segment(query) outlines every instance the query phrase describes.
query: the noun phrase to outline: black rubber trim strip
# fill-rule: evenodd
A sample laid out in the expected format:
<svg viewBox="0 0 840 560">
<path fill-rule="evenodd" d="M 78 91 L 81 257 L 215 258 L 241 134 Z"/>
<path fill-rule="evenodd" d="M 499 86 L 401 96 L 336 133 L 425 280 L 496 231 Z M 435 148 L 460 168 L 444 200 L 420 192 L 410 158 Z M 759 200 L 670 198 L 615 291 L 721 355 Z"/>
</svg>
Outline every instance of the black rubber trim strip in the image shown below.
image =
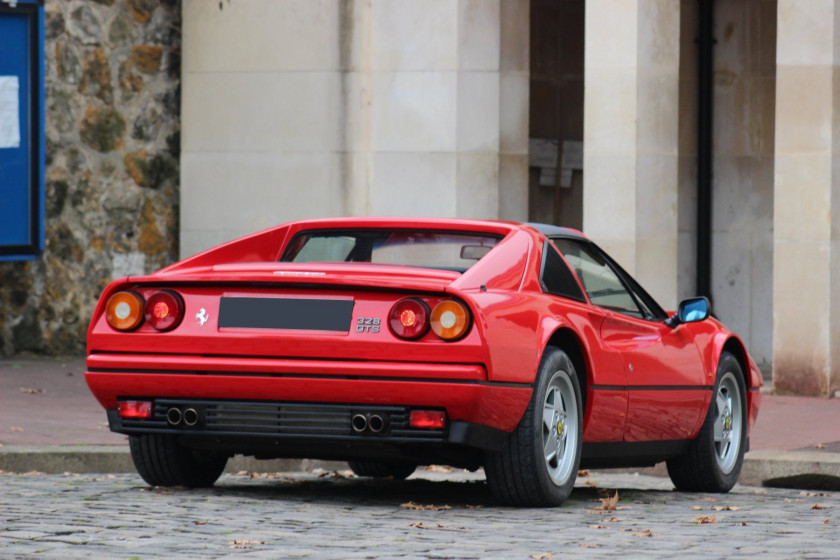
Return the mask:
<svg viewBox="0 0 840 560">
<path fill-rule="evenodd" d="M 495 452 L 500 451 L 508 439 L 509 433 L 502 430 L 479 424 L 461 421 L 452 421 L 449 426 L 449 430 L 448 443 L 459 444 Z"/>
<path fill-rule="evenodd" d="M 706 390 L 710 391 L 714 389 L 714 386 L 672 385 L 674 386 L 660 385 L 631 385 L 627 386 L 615 385 L 593 385 L 589 387 L 592 390 L 617 391 L 672 391 L 695 390 Z"/>
<path fill-rule="evenodd" d="M 750 387 L 746 389 L 748 390 L 746 391 L 755 392 L 759 392 L 761 389 L 761 387 Z"/>
<path fill-rule="evenodd" d="M 473 380 L 430 378 L 416 378 L 377 376 L 335 375 L 284 373 L 210 371 L 184 370 L 120 369 L 89 368 L 85 370 L 92 373 L 111 373 L 120 374 L 124 373 L 182 375 L 209 375 L 248 377 L 293 378 L 304 380 L 313 379 L 325 379 L 371 381 L 422 382 L 487 386 L 533 389 L 532 384 L 520 383 L 496 382 Z"/>
</svg>

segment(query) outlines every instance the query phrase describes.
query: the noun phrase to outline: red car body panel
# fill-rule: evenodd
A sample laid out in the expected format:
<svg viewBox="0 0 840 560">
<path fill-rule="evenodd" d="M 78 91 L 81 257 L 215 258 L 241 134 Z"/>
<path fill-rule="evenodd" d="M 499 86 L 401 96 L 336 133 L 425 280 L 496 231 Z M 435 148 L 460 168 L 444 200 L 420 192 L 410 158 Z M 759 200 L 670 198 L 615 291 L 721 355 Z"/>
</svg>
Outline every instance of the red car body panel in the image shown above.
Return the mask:
<svg viewBox="0 0 840 560">
<path fill-rule="evenodd" d="M 579 348 L 585 376 L 584 443 L 636 442 L 688 440 L 697 436 L 710 404 L 718 361 L 725 348 L 742 360 L 748 385 L 748 430 L 755 424 L 760 398 L 761 375 L 739 339 L 714 319 L 670 327 L 661 322 L 634 318 L 589 303 L 542 293 L 539 270 L 547 237 L 527 225 L 469 220 L 397 218 L 346 218 L 297 222 L 273 228 L 201 253 L 147 276 L 117 279 L 106 288 L 93 315 L 88 333 L 87 384 L 105 409 L 115 411 L 118 399 L 160 398 L 224 399 L 392 405 L 446 409 L 447 418 L 509 432 L 517 426 L 529 402 L 543 351 L 558 336 L 573 338 Z M 347 229 L 403 228 L 493 234 L 503 239 L 465 272 L 360 263 L 278 263 L 289 240 L 302 231 Z M 353 300 L 352 318 L 383 318 L 379 333 L 353 330 L 332 332 L 310 330 L 219 327 L 217 321 L 222 297 Z M 454 296 L 468 307 L 474 321 L 466 336 L 454 342 L 445 342 L 430 332 L 418 340 L 400 340 L 383 322 L 397 300 L 416 295 L 433 303 Z M 145 323 L 132 332 L 117 332 L 105 319 L 104 304 L 113 293 L 131 288 L 144 297 L 161 288 L 175 290 L 185 302 L 184 320 L 173 330 L 161 333 Z"/>
</svg>

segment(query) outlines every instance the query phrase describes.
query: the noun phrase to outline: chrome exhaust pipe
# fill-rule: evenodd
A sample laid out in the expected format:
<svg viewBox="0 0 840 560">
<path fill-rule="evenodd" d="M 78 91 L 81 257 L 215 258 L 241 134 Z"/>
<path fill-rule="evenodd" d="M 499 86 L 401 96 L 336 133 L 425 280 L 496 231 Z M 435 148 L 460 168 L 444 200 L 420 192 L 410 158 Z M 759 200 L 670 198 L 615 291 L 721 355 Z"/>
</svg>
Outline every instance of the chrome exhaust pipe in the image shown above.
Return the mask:
<svg viewBox="0 0 840 560">
<path fill-rule="evenodd" d="M 352 417 L 351 421 L 351 425 L 352 429 L 355 433 L 362 433 L 366 431 L 368 427 L 368 420 L 366 416 L 362 414 L 357 414 Z"/>
<path fill-rule="evenodd" d="M 368 426 L 371 432 L 376 434 L 380 433 L 384 430 L 385 426 L 385 421 L 382 416 L 375 414 L 371 415 L 368 421 Z"/>
<path fill-rule="evenodd" d="M 192 408 L 187 408 L 183 413 L 183 421 L 185 425 L 190 426 L 194 426 L 198 423 L 199 417 L 198 412 Z"/>
<path fill-rule="evenodd" d="M 170 425 L 175 426 L 179 424 L 182 420 L 182 414 L 180 409 L 173 407 L 168 410 L 166 415 L 167 421 Z"/>
</svg>

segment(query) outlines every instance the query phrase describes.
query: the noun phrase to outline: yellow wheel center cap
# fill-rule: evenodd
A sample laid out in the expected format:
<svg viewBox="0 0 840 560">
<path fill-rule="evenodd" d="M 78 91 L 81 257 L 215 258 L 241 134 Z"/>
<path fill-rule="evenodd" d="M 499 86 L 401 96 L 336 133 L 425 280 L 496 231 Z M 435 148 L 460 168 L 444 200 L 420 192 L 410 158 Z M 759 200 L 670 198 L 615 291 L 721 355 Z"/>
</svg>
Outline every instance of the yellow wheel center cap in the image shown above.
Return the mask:
<svg viewBox="0 0 840 560">
<path fill-rule="evenodd" d="M 558 422 L 557 427 L 557 433 L 558 435 L 562 435 L 563 430 L 563 426 L 562 422 Z"/>
<path fill-rule="evenodd" d="M 731 418 L 727 418 L 726 417 L 724 426 L 726 430 L 730 430 L 731 428 Z"/>
</svg>

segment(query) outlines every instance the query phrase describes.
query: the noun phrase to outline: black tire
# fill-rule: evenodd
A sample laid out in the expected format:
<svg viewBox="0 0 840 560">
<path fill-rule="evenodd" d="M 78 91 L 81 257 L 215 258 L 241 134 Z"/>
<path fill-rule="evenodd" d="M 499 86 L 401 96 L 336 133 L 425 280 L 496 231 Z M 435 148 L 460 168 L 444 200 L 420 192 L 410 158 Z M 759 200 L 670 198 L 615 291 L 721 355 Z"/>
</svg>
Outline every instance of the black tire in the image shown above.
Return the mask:
<svg viewBox="0 0 840 560">
<path fill-rule="evenodd" d="M 227 457 L 211 452 L 189 449 L 178 444 L 174 436 L 149 434 L 138 436 L 130 436 L 129 442 L 132 459 L 139 474 L 150 486 L 179 486 L 191 488 L 211 487 L 223 472 L 227 462 Z"/>
<path fill-rule="evenodd" d="M 349 468 L 358 476 L 362 477 L 385 478 L 389 477 L 399 480 L 405 479 L 416 471 L 416 465 L 409 463 L 383 462 L 372 461 L 348 461 Z"/>
<path fill-rule="evenodd" d="M 583 410 L 580 387 L 573 363 L 567 354 L 559 349 L 549 346 L 542 357 L 531 400 L 518 426 L 510 435 L 502 450 L 497 453 L 488 453 L 485 460 L 485 471 L 489 487 L 497 499 L 506 505 L 521 506 L 558 506 L 568 498 L 573 489 L 580 461 L 582 440 Z M 557 415 L 559 406 L 565 413 Z M 551 419 L 545 417 L 547 410 Z"/>
<path fill-rule="evenodd" d="M 697 437 L 682 455 L 667 461 L 667 470 L 672 481 L 678 491 L 726 493 L 734 486 L 740 476 L 745 449 L 747 426 L 747 405 L 744 374 L 736 358 L 730 352 L 723 352 L 718 366 L 713 396 L 705 420 Z M 720 421 L 721 433 L 716 441 L 714 425 Z"/>
</svg>

